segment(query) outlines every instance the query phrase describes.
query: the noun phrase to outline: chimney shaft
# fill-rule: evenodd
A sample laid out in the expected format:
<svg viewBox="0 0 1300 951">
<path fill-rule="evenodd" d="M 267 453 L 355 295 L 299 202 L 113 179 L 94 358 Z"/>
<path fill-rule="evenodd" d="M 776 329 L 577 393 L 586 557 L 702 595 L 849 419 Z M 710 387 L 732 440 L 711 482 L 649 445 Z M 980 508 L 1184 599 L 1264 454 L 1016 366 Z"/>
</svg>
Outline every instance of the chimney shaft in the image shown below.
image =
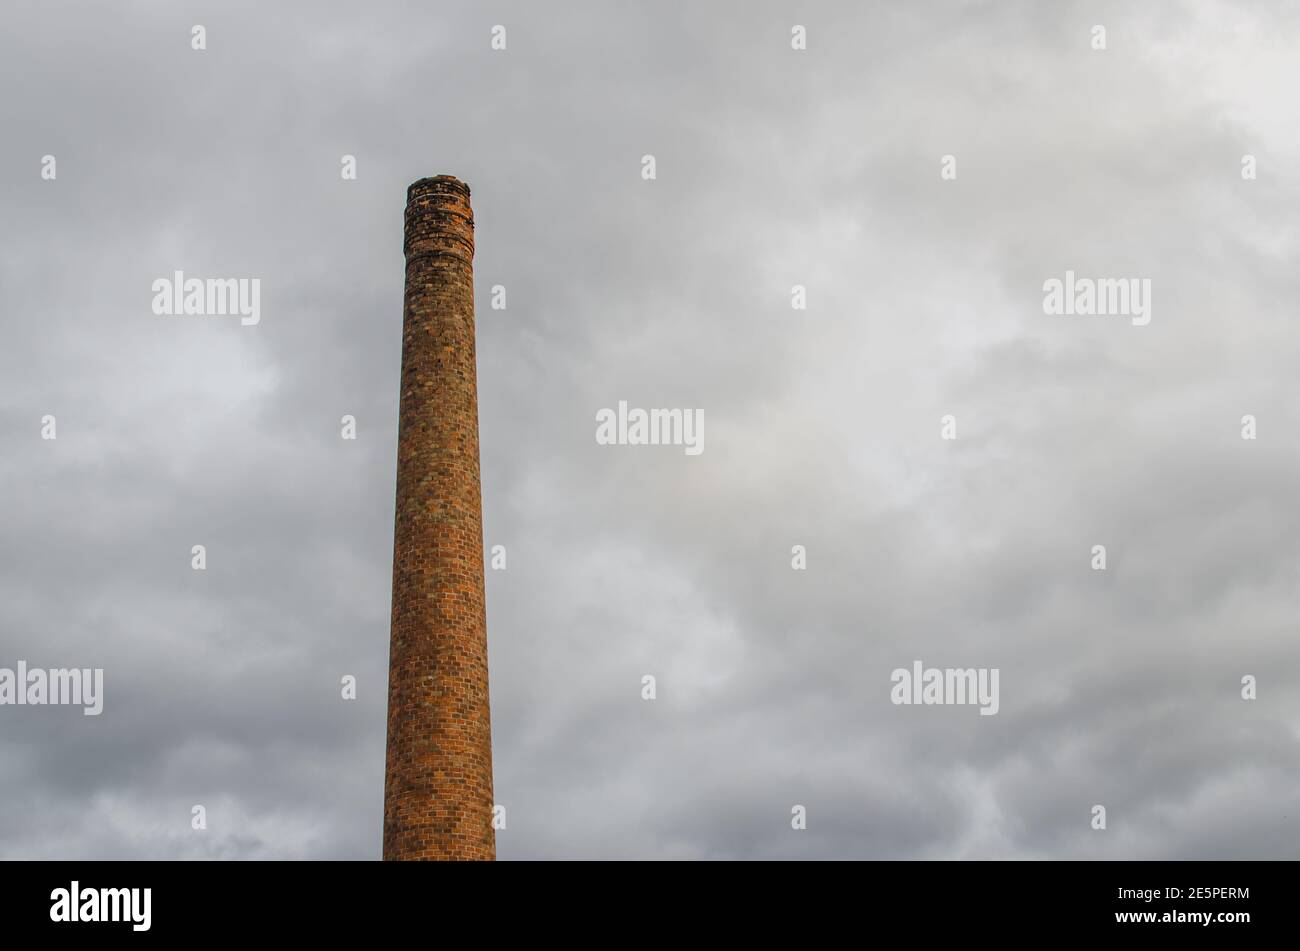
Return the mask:
<svg viewBox="0 0 1300 951">
<path fill-rule="evenodd" d="M 406 261 L 397 476 L 383 846 L 383 859 L 495 859 L 488 683 L 472 265 L 474 239 L 469 187 L 451 176 L 417 180 L 407 191 L 404 249 Z"/>
</svg>

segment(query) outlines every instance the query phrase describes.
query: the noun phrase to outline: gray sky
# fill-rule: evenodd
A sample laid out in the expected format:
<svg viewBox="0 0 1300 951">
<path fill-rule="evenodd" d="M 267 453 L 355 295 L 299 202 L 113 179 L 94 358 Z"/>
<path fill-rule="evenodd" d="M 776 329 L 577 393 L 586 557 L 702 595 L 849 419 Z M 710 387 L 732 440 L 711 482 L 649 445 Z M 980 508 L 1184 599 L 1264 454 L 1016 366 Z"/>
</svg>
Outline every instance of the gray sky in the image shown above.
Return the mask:
<svg viewBox="0 0 1300 951">
<path fill-rule="evenodd" d="M 405 185 L 426 174 L 453 173 L 471 184 L 477 223 L 479 382 L 486 543 L 507 546 L 508 570 L 487 573 L 496 799 L 508 808 L 499 857 L 1300 858 L 1300 504 L 1300 334 L 1296 329 L 1300 143 L 1300 11 L 1286 3 L 964 3 L 168 4 L 15 3 L 0 39 L 0 665 L 104 667 L 106 710 L 0 706 L 0 858 L 378 858 L 380 849 Z M 179 268 L 191 276 L 261 278 L 262 322 L 153 315 L 151 282 Z M 912 664 L 1001 669 L 1000 712 L 890 704 L 890 672 Z M 595 444 L 595 411 L 618 404 L 704 409 L 705 452 Z M 1152 322 L 1043 314 L 1043 282 L 1065 273 L 1152 280 Z M 339 439 L 341 415 L 357 416 L 359 439 Z M 341 155 L 357 156 L 358 180 L 340 180 Z M 508 287 L 507 310 L 487 307 L 493 284 Z M 190 570 L 192 545 L 207 545 L 208 570 Z M 358 677 L 358 700 L 340 699 L 342 675 Z M 208 830 L 190 830 L 193 804 L 207 806 Z M 492 25 L 507 26 L 507 50 L 489 49 Z M 807 26 L 807 51 L 789 48 L 794 23 Z M 1240 698 L 1243 675 L 1259 677 L 1258 700 Z M 1092 545 L 1107 546 L 1107 571 L 1090 569 Z M 1242 180 L 1241 155 L 1257 156 L 1258 180 Z M 189 48 L 194 23 L 207 27 L 207 51 Z M 658 700 L 640 699 L 645 673 L 658 677 Z M 57 180 L 40 179 L 42 155 L 57 156 Z M 57 416 L 58 440 L 40 439 L 43 415 Z M 790 569 L 794 544 L 807 546 L 808 570 Z M 957 417 L 958 439 L 939 439 L 944 414 Z M 792 805 L 807 806 L 808 829 L 791 829 Z M 808 309 L 791 309 L 793 284 L 807 286 Z M 1257 417 L 1258 439 L 1241 439 L 1242 415 Z M 957 156 L 957 180 L 939 178 L 945 154 Z M 1091 49 L 1092 25 L 1107 27 L 1107 50 Z M 1096 803 L 1107 806 L 1107 831 L 1089 826 Z M 640 178 L 645 153 L 657 157 L 657 180 Z"/>
</svg>

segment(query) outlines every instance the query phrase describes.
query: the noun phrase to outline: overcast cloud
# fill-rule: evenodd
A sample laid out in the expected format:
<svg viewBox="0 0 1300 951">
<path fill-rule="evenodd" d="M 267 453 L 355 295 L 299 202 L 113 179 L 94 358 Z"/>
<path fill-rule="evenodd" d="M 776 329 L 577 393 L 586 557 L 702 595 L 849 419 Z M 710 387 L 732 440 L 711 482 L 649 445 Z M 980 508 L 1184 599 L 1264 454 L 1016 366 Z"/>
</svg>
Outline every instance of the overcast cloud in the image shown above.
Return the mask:
<svg viewBox="0 0 1300 951">
<path fill-rule="evenodd" d="M 456 174 L 474 190 L 485 544 L 506 546 L 509 568 L 487 575 L 496 797 L 509 811 L 500 858 L 1300 858 L 1300 398 L 1300 234 L 1300 10 L 1278 3 L 845 3 L 7 3 L 0 55 L 0 665 L 104 667 L 105 710 L 0 706 L 0 858 L 379 858 L 381 827 L 406 185 L 423 175 Z M 151 282 L 174 272 L 262 279 L 262 322 L 153 315 Z M 704 409 L 705 452 L 596 445 L 594 413 L 618 404 Z M 913 664 L 1001 669 L 1000 711 L 892 705 L 890 671 Z M 1044 315 L 1042 282 L 1065 274 L 1151 279 L 1152 321 Z M 207 806 L 208 831 L 190 830 L 192 805 Z M 357 156 L 358 180 L 340 180 L 342 155 Z M 338 437 L 344 413 L 359 421 L 355 443 Z M 807 51 L 791 50 L 791 25 L 807 26 Z M 507 26 L 507 50 L 489 49 L 492 25 Z M 207 571 L 190 569 L 192 545 L 207 546 Z M 807 571 L 791 570 L 791 546 L 807 546 Z M 657 676 L 658 700 L 641 700 L 642 675 Z M 194 23 L 207 27 L 207 51 L 189 48 Z M 356 702 L 339 698 L 344 674 L 358 678 Z M 791 830 L 792 805 L 807 806 L 808 829 Z M 489 309 L 494 284 L 508 288 L 507 310 Z M 1107 806 L 1107 831 L 1090 828 L 1094 803 Z M 1257 156 L 1258 180 L 1242 180 L 1242 155 Z M 41 439 L 43 415 L 57 416 L 58 440 Z M 40 179 L 44 154 L 57 156 L 57 180 Z M 1107 570 L 1089 567 L 1095 544 L 1107 546 Z M 1240 438 L 1244 414 L 1257 417 L 1258 439 Z M 958 439 L 939 438 L 944 415 L 956 416 Z M 790 308 L 794 284 L 807 287 L 807 310 Z M 1246 674 L 1258 677 L 1258 700 L 1241 699 Z"/>
</svg>

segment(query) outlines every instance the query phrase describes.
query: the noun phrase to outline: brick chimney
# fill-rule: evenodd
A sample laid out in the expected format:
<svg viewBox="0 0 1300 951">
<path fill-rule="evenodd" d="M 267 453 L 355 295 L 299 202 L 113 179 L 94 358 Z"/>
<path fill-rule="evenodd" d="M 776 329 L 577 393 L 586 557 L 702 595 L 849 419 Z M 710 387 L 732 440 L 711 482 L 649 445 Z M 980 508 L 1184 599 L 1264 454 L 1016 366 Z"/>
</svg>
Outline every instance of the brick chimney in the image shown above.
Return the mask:
<svg viewBox="0 0 1300 951">
<path fill-rule="evenodd" d="M 409 186 L 405 214 L 405 285 L 397 473 L 383 845 L 384 860 L 495 859 L 489 708 L 473 290 L 474 224 L 468 186 L 450 175 L 422 179 Z"/>
</svg>

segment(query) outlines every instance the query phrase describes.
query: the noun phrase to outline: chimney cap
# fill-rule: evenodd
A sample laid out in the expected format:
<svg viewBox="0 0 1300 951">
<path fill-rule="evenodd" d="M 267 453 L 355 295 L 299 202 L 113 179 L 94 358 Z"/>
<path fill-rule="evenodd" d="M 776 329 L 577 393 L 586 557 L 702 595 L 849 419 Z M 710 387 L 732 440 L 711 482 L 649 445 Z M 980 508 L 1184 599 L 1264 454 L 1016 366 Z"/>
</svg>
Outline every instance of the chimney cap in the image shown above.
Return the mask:
<svg viewBox="0 0 1300 951">
<path fill-rule="evenodd" d="M 408 202 L 419 192 L 451 190 L 459 191 L 468 197 L 471 193 L 468 185 L 453 175 L 438 175 L 422 178 L 412 183 L 408 188 Z"/>
</svg>

